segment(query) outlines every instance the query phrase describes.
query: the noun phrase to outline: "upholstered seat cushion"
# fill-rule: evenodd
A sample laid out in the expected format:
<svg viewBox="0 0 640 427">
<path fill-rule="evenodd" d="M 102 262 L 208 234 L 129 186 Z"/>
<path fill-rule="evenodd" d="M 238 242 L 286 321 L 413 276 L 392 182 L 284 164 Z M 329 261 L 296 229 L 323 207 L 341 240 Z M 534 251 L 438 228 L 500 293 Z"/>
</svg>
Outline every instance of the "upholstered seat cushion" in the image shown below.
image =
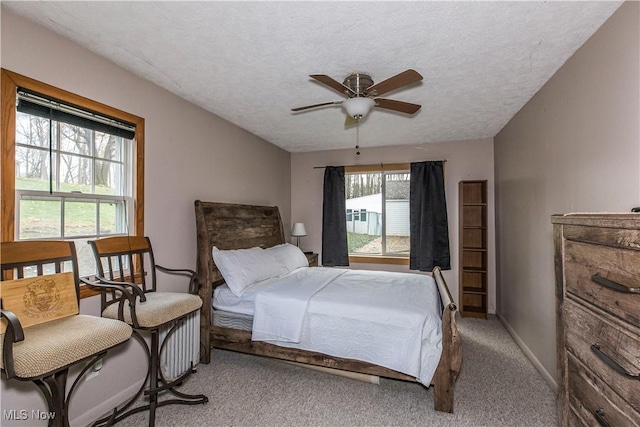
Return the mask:
<svg viewBox="0 0 640 427">
<path fill-rule="evenodd" d="M 116 320 L 86 315 L 75 315 L 68 317 L 29 327 L 23 329 L 25 339 L 13 345 L 14 368 L 17 377 L 24 378 L 35 378 L 53 372 L 63 367 L 108 349 L 129 339 L 132 333 L 131 327 L 125 323 Z M 0 341 L 0 354 L 4 343 Z M 1 360 L 0 366 L 4 367 Z"/>
<path fill-rule="evenodd" d="M 202 306 L 202 300 L 198 296 L 186 293 L 164 292 L 150 292 L 145 294 L 147 300 L 141 303 L 138 296 L 136 300 L 136 315 L 139 325 L 144 328 L 152 328 L 164 324 L 198 309 Z M 118 304 L 112 304 L 103 311 L 103 317 L 118 319 Z M 132 325 L 131 315 L 131 311 L 128 303 L 125 303 L 124 312 L 124 321 Z"/>
</svg>

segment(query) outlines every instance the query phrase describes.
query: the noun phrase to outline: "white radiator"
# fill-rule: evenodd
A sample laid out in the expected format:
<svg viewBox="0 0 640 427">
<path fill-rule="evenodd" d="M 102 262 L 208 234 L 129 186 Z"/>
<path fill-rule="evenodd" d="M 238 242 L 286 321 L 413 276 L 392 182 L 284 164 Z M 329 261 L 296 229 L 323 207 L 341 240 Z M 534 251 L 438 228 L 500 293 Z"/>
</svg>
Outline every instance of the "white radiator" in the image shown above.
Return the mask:
<svg viewBox="0 0 640 427">
<path fill-rule="evenodd" d="M 161 355 L 160 362 L 162 373 L 167 381 L 173 380 L 186 372 L 190 367 L 192 362 L 194 367 L 199 363 L 200 355 L 200 311 L 198 310 L 186 317 L 182 324 L 177 327 L 175 331 L 169 338 Z M 162 343 L 171 328 L 171 325 L 163 327 L 160 331 L 160 342 Z"/>
</svg>

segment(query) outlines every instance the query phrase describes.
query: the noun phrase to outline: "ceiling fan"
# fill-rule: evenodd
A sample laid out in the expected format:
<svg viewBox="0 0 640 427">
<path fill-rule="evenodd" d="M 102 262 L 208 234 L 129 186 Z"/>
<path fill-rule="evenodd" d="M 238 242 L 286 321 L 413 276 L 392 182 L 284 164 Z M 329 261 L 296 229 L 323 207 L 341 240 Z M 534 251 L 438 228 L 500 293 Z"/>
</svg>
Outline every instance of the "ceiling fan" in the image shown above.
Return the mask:
<svg viewBox="0 0 640 427">
<path fill-rule="evenodd" d="M 321 74 L 312 74 L 310 77 L 348 97 L 348 99 L 305 106 L 291 109 L 295 112 L 332 105 L 341 105 L 347 113 L 345 127 L 356 123 L 367 115 L 373 107 L 381 108 L 409 114 L 414 114 L 420 109 L 421 105 L 384 98 L 376 97 L 424 79 L 421 74 L 411 68 L 401 73 L 375 84 L 370 76 L 366 74 L 355 72 L 346 78 L 342 84 L 327 75 Z"/>
</svg>

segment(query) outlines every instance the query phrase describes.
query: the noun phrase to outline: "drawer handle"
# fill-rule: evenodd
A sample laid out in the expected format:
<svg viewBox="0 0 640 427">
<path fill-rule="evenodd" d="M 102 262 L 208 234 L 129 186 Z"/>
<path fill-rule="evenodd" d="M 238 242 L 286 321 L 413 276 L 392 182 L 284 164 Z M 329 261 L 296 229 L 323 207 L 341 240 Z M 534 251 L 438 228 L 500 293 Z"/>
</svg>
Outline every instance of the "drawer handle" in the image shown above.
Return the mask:
<svg viewBox="0 0 640 427">
<path fill-rule="evenodd" d="M 594 412 L 595 417 L 600 425 L 604 427 L 609 427 L 609 425 L 605 419 L 605 413 L 604 409 L 600 408 Z"/>
<path fill-rule="evenodd" d="M 622 375 L 632 378 L 636 379 L 640 378 L 640 374 L 635 375 L 630 373 L 608 355 L 601 350 L 599 344 L 595 342 L 591 347 L 592 352 L 596 354 L 603 362 L 615 371 Z"/>
<path fill-rule="evenodd" d="M 616 282 L 603 277 L 599 273 L 595 273 L 597 274 L 592 275 L 591 280 L 603 286 L 621 293 L 633 293 L 640 294 L 640 287 L 633 288 L 624 286 Z"/>
</svg>

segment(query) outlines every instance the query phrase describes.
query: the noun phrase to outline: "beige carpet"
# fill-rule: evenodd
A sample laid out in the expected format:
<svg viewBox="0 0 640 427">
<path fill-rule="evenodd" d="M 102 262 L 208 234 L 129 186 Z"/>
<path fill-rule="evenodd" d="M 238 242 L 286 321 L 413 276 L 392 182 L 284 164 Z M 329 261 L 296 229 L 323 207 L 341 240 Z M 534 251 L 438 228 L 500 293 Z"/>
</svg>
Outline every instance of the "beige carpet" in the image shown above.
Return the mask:
<svg viewBox="0 0 640 427">
<path fill-rule="evenodd" d="M 555 395 L 517 346 L 499 321 L 493 317 L 488 320 L 460 319 L 459 324 L 463 348 L 463 367 L 456 386 L 455 414 L 438 413 L 433 410 L 433 387 L 428 389 L 417 383 L 381 379 L 380 385 L 369 384 L 292 365 L 265 358 L 218 350 L 212 352 L 212 364 L 199 366 L 197 371 L 181 389 L 187 392 L 195 392 L 207 394 L 211 402 L 205 405 L 191 406 L 172 405 L 158 409 L 156 426 L 448 426 L 556 426 Z M 142 412 L 122 421 L 117 426 L 142 426 L 148 423 L 148 414 Z"/>
</svg>

